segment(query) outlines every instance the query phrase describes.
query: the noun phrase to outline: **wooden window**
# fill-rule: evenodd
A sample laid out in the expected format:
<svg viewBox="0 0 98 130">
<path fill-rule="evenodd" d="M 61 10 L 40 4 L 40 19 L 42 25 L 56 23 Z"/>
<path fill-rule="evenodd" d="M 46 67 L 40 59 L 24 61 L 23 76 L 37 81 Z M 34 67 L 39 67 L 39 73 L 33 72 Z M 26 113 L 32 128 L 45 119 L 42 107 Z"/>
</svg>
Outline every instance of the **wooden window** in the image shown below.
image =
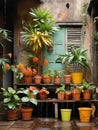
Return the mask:
<svg viewBox="0 0 98 130">
<path fill-rule="evenodd" d="M 82 36 L 81 31 L 81 27 L 68 27 L 66 30 L 66 51 L 70 51 L 71 47 L 70 48 L 71 45 L 77 48 L 78 47 L 80 47 L 82 39 L 81 41 L 81 34 Z"/>
</svg>

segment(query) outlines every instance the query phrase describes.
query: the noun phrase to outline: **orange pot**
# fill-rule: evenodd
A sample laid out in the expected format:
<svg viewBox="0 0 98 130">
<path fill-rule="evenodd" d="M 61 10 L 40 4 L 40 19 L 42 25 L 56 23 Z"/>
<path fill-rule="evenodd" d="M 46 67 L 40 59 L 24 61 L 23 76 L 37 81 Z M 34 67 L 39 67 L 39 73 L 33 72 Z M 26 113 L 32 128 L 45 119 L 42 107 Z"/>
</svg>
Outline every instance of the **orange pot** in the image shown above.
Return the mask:
<svg viewBox="0 0 98 130">
<path fill-rule="evenodd" d="M 83 94 L 83 98 L 84 100 L 88 100 L 92 98 L 91 97 L 92 91 L 90 90 L 84 90 Z"/>
<path fill-rule="evenodd" d="M 35 84 L 40 84 L 41 82 L 42 77 L 40 75 L 36 75 L 34 78 Z"/>
<path fill-rule="evenodd" d="M 39 98 L 42 100 L 46 100 L 48 96 L 46 93 L 39 93 Z"/>
<path fill-rule="evenodd" d="M 24 75 L 24 82 L 27 83 L 32 83 L 32 77 L 33 79 L 32 75 Z"/>
<path fill-rule="evenodd" d="M 52 76 L 43 76 L 43 80 L 44 84 L 51 84 L 52 80 Z"/>
<path fill-rule="evenodd" d="M 55 77 L 54 78 L 54 84 L 57 85 L 61 84 L 61 81 L 62 77 L 57 76 Z"/>
<path fill-rule="evenodd" d="M 64 100 L 65 93 L 57 93 L 57 96 L 58 100 Z"/>
<path fill-rule="evenodd" d="M 7 116 L 7 120 L 17 120 L 18 118 L 18 109 L 14 109 L 16 110 L 7 110 L 6 112 Z"/>
<path fill-rule="evenodd" d="M 66 84 L 70 84 L 71 82 L 71 77 L 73 76 L 69 75 L 64 75 L 64 83 Z"/>
<path fill-rule="evenodd" d="M 32 114 L 33 108 L 22 108 L 21 110 L 22 116 L 22 120 L 31 120 L 32 118 Z"/>
</svg>

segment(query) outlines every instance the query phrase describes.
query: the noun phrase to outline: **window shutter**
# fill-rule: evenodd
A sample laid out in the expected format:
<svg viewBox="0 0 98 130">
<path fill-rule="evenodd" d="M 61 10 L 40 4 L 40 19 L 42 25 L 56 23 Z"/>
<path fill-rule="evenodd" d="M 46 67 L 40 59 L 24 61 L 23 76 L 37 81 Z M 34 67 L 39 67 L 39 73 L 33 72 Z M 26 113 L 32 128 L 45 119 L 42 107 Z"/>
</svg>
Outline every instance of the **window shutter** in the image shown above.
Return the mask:
<svg viewBox="0 0 98 130">
<path fill-rule="evenodd" d="M 69 27 L 68 29 L 67 27 L 67 31 L 66 42 L 66 47 L 68 52 L 70 52 L 71 48 L 70 46 L 72 45 L 77 48 L 78 47 L 80 47 L 81 43 L 81 28 L 73 28 Z"/>
</svg>

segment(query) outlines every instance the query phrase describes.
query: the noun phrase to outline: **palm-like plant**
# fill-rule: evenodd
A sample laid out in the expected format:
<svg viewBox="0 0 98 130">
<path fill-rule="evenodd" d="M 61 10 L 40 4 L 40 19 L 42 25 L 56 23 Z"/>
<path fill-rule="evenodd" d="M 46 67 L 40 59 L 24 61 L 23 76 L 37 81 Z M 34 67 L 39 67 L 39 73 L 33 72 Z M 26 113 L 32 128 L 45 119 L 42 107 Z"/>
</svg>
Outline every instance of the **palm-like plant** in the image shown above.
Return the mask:
<svg viewBox="0 0 98 130">
<path fill-rule="evenodd" d="M 31 9 L 31 11 L 29 12 L 31 15 L 33 19 L 32 18 L 33 24 L 29 24 L 28 26 L 24 26 L 23 29 L 22 33 L 21 31 L 21 36 L 25 44 L 28 45 L 32 47 L 32 51 L 36 53 L 41 49 L 45 47 L 46 46 L 53 46 L 52 36 L 58 29 L 59 28 L 55 26 L 55 21 L 52 19 L 52 15 L 50 14 L 48 10 L 44 9 L 43 10 L 39 9 Z"/>
<path fill-rule="evenodd" d="M 66 52 L 64 55 L 60 55 L 56 60 L 56 62 L 61 62 L 62 64 L 66 63 L 67 64 L 72 64 L 74 68 L 72 69 L 79 71 L 81 71 L 81 67 L 88 68 L 89 68 L 89 62 L 87 56 L 87 50 L 83 48 L 79 47 L 81 48 L 77 48 L 71 47 L 71 51 L 70 52 Z"/>
</svg>

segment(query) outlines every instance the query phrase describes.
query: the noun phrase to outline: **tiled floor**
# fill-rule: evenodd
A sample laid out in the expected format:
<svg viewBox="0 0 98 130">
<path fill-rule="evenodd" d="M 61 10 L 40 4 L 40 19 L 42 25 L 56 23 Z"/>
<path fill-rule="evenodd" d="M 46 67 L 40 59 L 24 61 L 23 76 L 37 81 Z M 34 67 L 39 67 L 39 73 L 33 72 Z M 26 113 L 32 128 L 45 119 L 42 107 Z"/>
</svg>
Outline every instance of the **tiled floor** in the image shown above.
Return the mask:
<svg viewBox="0 0 98 130">
<path fill-rule="evenodd" d="M 93 122 L 87 123 L 82 123 L 78 120 L 67 122 L 62 122 L 62 121 L 50 118 L 36 118 L 34 119 L 30 120 L 32 121 L 24 121 L 20 120 L 16 121 L 0 121 L 0 130 L 98 130 L 98 124 Z"/>
</svg>

